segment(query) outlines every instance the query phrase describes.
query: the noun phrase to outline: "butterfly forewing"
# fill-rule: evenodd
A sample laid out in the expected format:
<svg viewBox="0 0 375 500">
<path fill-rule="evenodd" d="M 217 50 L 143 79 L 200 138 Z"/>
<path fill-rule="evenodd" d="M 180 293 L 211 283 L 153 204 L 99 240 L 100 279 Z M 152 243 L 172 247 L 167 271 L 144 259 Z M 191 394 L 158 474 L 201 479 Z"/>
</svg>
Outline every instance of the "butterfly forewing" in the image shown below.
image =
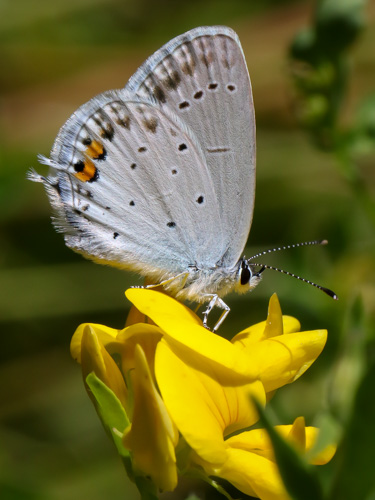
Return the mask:
<svg viewBox="0 0 375 500">
<path fill-rule="evenodd" d="M 144 63 L 129 81 L 126 88 L 143 98 L 153 96 L 163 108 L 171 108 L 195 133 L 204 153 L 219 204 L 220 220 L 224 230 L 224 242 L 220 265 L 232 267 L 237 261 L 243 250 L 251 224 L 255 192 L 255 119 L 250 80 L 240 43 L 234 31 L 225 27 L 205 27 L 192 30 L 172 40 L 159 50 Z M 206 235 L 208 238 L 210 229 L 207 225 Z M 211 260 L 211 254 L 206 257 Z"/>
<path fill-rule="evenodd" d="M 194 135 L 177 116 L 153 102 L 143 101 L 123 90 L 106 92 L 86 103 L 68 120 L 59 133 L 51 153 L 51 174 L 46 188 L 57 214 L 56 224 L 64 233 L 68 246 L 94 259 L 122 267 L 135 269 L 149 276 L 172 275 L 185 270 L 190 266 L 214 265 L 225 249 L 219 210 L 214 188 L 204 155 Z M 206 261 L 209 253 L 212 260 Z"/>
</svg>

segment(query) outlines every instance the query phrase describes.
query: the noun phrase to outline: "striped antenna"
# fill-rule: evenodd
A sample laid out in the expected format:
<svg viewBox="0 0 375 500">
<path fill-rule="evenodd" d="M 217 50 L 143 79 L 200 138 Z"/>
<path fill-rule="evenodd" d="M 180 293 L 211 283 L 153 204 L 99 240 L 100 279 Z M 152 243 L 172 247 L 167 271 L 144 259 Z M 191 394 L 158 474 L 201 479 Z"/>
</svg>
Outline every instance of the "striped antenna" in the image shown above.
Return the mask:
<svg viewBox="0 0 375 500">
<path fill-rule="evenodd" d="M 259 276 L 265 269 L 268 269 L 276 271 L 287 275 L 309 284 L 319 289 L 331 297 L 335 300 L 339 300 L 336 294 L 331 290 L 327 288 L 321 286 L 311 281 L 304 278 L 302 278 L 294 274 L 287 271 L 285 271 L 275 267 L 251 262 L 250 265 L 253 266 L 258 266 L 262 268 L 258 272 L 254 274 Z M 310 242 L 311 245 L 312 244 L 317 244 L 319 243 Z M 299 245 L 294 245 L 297 246 L 301 246 L 301 244 Z M 284 247 L 287 248 L 289 247 Z"/>
<path fill-rule="evenodd" d="M 304 246 L 319 245 L 326 245 L 328 244 L 328 240 L 324 239 L 325 240 L 317 240 L 305 242 L 298 243 L 275 248 L 266 250 L 255 255 L 248 259 L 248 261 L 252 261 L 251 260 L 260 256 L 266 255 L 270 253 L 283 250 L 296 248 Z"/>
</svg>

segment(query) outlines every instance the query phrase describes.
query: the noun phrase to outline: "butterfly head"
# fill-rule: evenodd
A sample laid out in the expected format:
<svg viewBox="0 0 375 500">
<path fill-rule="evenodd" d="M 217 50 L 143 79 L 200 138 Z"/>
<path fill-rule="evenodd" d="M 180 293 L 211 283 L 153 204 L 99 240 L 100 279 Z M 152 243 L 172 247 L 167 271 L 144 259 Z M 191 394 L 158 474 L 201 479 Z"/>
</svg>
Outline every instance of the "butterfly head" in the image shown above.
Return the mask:
<svg viewBox="0 0 375 500">
<path fill-rule="evenodd" d="M 262 269 L 259 273 L 255 270 L 255 266 L 243 257 L 238 263 L 236 283 L 235 289 L 237 293 L 245 293 L 251 290 L 260 282 Z"/>
</svg>

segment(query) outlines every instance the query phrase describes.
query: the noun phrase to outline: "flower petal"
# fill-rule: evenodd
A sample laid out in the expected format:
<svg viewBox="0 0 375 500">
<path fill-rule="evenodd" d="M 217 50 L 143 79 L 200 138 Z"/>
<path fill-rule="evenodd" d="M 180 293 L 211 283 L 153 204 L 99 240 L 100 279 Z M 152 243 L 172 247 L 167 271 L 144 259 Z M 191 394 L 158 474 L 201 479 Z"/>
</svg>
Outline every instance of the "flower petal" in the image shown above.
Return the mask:
<svg viewBox="0 0 375 500">
<path fill-rule="evenodd" d="M 135 367 L 131 374 L 134 397 L 134 408 L 131 428 L 125 432 L 123 439 L 124 446 L 132 451 L 134 468 L 146 476 L 150 476 L 155 484 L 164 491 L 171 491 L 177 486 L 177 477 L 176 460 L 174 448 L 177 443 L 178 437 L 177 431 L 153 382 L 144 352 L 138 344 L 135 349 Z"/>
<path fill-rule="evenodd" d="M 202 325 L 202 321 L 195 313 L 178 301 L 161 292 L 149 289 L 131 288 L 126 291 L 125 294 L 129 301 L 133 303 L 139 311 L 149 317 L 157 324 L 159 324 L 158 319 L 172 317 L 178 318 L 182 321 L 186 321 L 201 325 Z"/>
<path fill-rule="evenodd" d="M 269 303 L 267 318 L 263 336 L 265 338 L 271 338 L 283 334 L 283 330 L 282 313 L 280 303 L 275 292 L 271 297 Z"/>
<path fill-rule="evenodd" d="M 228 447 L 226 459 L 222 466 L 218 467 L 206 465 L 202 464 L 208 474 L 218 476 L 227 480 L 244 493 L 248 495 L 258 497 L 264 500 L 288 500 L 289 497 L 284 487 L 277 468 L 276 464 L 264 457 L 248 451 Z"/>
<path fill-rule="evenodd" d="M 295 446 L 299 451 L 304 453 L 306 450 L 306 431 L 305 420 L 302 416 L 296 418 L 289 433 L 288 434 L 287 439 L 290 443 L 295 445 Z"/>
<path fill-rule="evenodd" d="M 97 324 L 84 323 L 79 326 L 78 327 L 72 337 L 70 347 L 70 352 L 73 359 L 79 363 L 81 363 L 81 349 L 83 332 L 87 326 L 94 328 L 97 334 L 100 338 L 102 344 L 113 341 L 116 337 L 119 331 L 115 329 L 110 328 L 103 325 Z"/>
<path fill-rule="evenodd" d="M 241 348 L 233 345 L 227 340 L 213 333 L 201 326 L 201 321 L 195 316 L 191 317 L 192 312 L 174 299 L 154 290 L 136 289 L 127 290 L 127 297 L 132 300 L 139 309 L 149 317 L 162 329 L 170 344 L 174 346 L 175 350 L 186 362 L 189 356 L 191 365 L 197 361 L 203 371 L 206 366 L 208 370 L 215 369 L 220 372 L 222 377 L 226 376 L 228 380 L 249 381 L 259 378 L 259 369 L 258 364 L 250 363 L 248 358 Z M 128 292 L 138 292 L 137 294 Z"/>
<path fill-rule="evenodd" d="M 126 409 L 128 393 L 124 380 L 120 371 L 114 360 L 108 353 L 100 341 L 95 330 L 91 325 L 87 324 L 84 328 L 82 333 L 81 350 L 81 361 L 83 377 L 85 381 L 87 376 L 92 372 L 108 387 L 112 390 Z"/>
<path fill-rule="evenodd" d="M 285 315 L 283 315 L 283 328 L 284 334 L 287 334 L 299 332 L 301 329 L 301 325 L 299 321 L 295 318 L 291 316 Z"/>
<path fill-rule="evenodd" d="M 227 439 L 225 443 L 228 448 L 239 449 L 257 454 L 270 460 L 275 462 L 271 441 L 265 429 L 255 429 L 243 432 Z M 292 425 L 278 425 L 275 428 L 283 438 L 292 444 L 296 444 L 300 451 L 304 453 L 312 451 L 319 433 L 319 429 L 314 427 L 305 427 L 304 418 L 299 416 Z M 335 452 L 336 448 L 332 443 L 312 458 L 310 462 L 316 465 L 321 465 L 326 463 L 331 460 Z"/>
<path fill-rule="evenodd" d="M 119 352 L 121 356 L 121 364 L 124 377 L 135 367 L 134 354 L 136 345 L 140 345 L 145 355 L 152 374 L 154 373 L 154 360 L 156 347 L 163 335 L 162 330 L 157 326 L 144 323 L 138 323 L 126 328 L 118 333 L 116 341 L 116 344 L 110 344 L 106 347 L 110 353 Z"/>
<path fill-rule="evenodd" d="M 282 316 L 280 304 L 276 294 L 275 293 L 270 297 L 267 320 L 252 326 L 244 330 L 238 334 L 232 339 L 232 343 L 240 343 L 245 348 L 249 347 L 249 345 L 266 339 L 281 335 L 284 333 L 292 333 L 300 331 L 300 324 L 298 320 L 289 316 Z"/>
<path fill-rule="evenodd" d="M 142 313 L 133 305 L 132 305 L 128 314 L 126 321 L 125 327 L 126 327 L 139 323 L 146 323 L 146 316 Z"/>
<path fill-rule="evenodd" d="M 311 365 L 323 350 L 327 337 L 327 330 L 316 330 L 308 332 L 298 332 L 271 338 L 255 344 L 248 348 L 249 363 L 257 363 L 262 367 L 261 371 L 260 378 L 265 387 L 266 392 L 272 391 L 286 384 L 294 381 L 302 375 Z"/>
<path fill-rule="evenodd" d="M 304 425 L 304 417 L 297 417 L 292 425 L 281 425 L 275 427 L 280 434 L 287 440 L 295 443 L 299 442 L 298 446 L 300 449 L 304 439 L 305 443 L 305 451 L 309 457 L 309 462 L 314 465 L 323 465 L 329 462 L 336 452 L 336 445 L 332 444 L 327 445 L 323 450 L 321 450 L 316 454 L 314 454 L 314 448 L 320 431 L 318 428 L 310 426 L 305 427 L 304 432 L 304 436 L 301 436 L 302 430 L 302 425 Z M 312 457 L 309 452 L 313 452 Z M 300 437 L 297 437 L 299 433 Z"/>
<path fill-rule="evenodd" d="M 251 425 L 257 421 L 258 415 L 250 400 L 250 395 L 255 396 L 261 402 L 265 403 L 265 394 L 262 384 L 258 381 L 241 385 L 229 385 L 223 386 L 220 381 L 220 373 L 213 370 L 210 374 L 205 371 L 199 370 L 198 366 L 192 367 L 185 363 L 174 351 L 164 338 L 158 345 L 156 352 L 155 365 L 156 378 L 162 395 L 169 412 L 181 433 L 189 444 L 201 458 L 213 463 L 221 463 L 225 458 L 224 434 Z"/>
</svg>

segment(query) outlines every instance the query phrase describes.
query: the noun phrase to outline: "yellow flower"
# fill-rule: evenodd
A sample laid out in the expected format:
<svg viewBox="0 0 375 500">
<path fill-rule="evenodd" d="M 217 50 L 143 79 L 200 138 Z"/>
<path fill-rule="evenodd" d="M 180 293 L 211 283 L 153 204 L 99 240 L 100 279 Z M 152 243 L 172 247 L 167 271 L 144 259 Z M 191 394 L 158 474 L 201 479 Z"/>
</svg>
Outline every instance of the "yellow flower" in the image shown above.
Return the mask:
<svg viewBox="0 0 375 500">
<path fill-rule="evenodd" d="M 150 477 L 155 485 L 162 490 L 171 491 L 177 486 L 177 474 L 175 449 L 178 439 L 177 430 L 156 388 L 153 373 L 155 348 L 162 335 L 157 327 L 150 325 L 134 325 L 122 330 L 116 330 L 101 325 L 83 324 L 76 331 L 71 342 L 71 356 L 81 363 L 84 381 L 92 372 L 111 390 L 121 403 L 131 423 L 125 428 L 115 429 L 116 433 L 121 435 L 124 446 L 131 454 L 133 475 Z M 99 408 L 96 400 L 94 399 L 100 417 L 105 420 L 105 409 Z M 120 367 L 116 364 L 112 356 L 121 356 Z M 90 397 L 92 397 L 90 389 L 86 384 Z"/>
<path fill-rule="evenodd" d="M 276 464 L 271 443 L 267 433 L 264 429 L 253 429 L 229 438 L 225 441 L 227 454 L 226 459 L 222 464 L 202 464 L 207 474 L 220 477 L 227 480 L 246 494 L 266 500 L 274 500 L 289 499 L 279 474 Z M 295 445 L 301 453 L 310 452 L 316 442 L 318 429 L 311 427 L 305 427 L 304 417 L 298 417 L 292 425 L 284 425 L 276 426 L 276 429 L 289 444 Z M 318 465 L 327 463 L 333 456 L 335 452 L 335 446 L 329 445 L 321 452 L 312 457 L 311 463 Z"/>
<path fill-rule="evenodd" d="M 159 489 L 173 490 L 177 483 L 177 470 L 175 454 L 178 432 L 183 438 L 178 449 L 185 446 L 184 463 L 178 463 L 181 474 L 188 468 L 205 472 L 206 477 L 218 476 L 229 481 L 244 493 L 268 500 L 288 498 L 277 469 L 270 442 L 264 429 L 246 430 L 257 422 L 258 415 L 251 398 L 256 398 L 263 406 L 276 389 L 297 379 L 313 362 L 321 352 L 326 341 L 326 331 L 299 332 L 300 326 L 298 321 L 282 314 L 276 294 L 271 298 L 267 320 L 238 333 L 230 342 L 205 329 L 200 319 L 188 308 L 164 294 L 153 290 L 129 289 L 125 294 L 140 312 L 133 311 L 125 329 L 115 330 L 99 325 L 80 325 L 72 339 L 71 350 L 73 357 L 82 364 L 84 378 L 93 371 L 121 402 L 131 423 L 124 429 L 119 429 L 124 447 L 131 452 L 133 470 L 138 474 L 151 477 Z M 301 417 L 291 426 L 278 426 L 277 431 L 303 451 L 310 451 L 316 439 L 317 429 L 305 426 Z M 314 459 L 314 463 L 326 463 L 335 451 L 331 446 Z M 154 324 L 131 322 L 142 320 L 149 318 Z"/>
<path fill-rule="evenodd" d="M 162 397 L 171 416 L 182 435 L 193 451 L 191 460 L 202 467 L 208 476 L 219 476 L 229 481 L 244 493 L 266 499 L 284 499 L 288 498 L 277 469 L 269 440 L 264 430 L 254 430 L 240 433 L 233 437 L 229 437 L 233 432 L 250 427 L 257 421 L 258 417 L 250 400 L 251 395 L 264 405 L 267 398 L 276 389 L 295 380 L 304 373 L 321 352 L 326 342 L 327 334 L 325 330 L 299 332 L 300 324 L 296 319 L 282 315 L 276 294 L 271 297 L 267 320 L 245 330 L 234 337 L 231 342 L 220 337 L 203 328 L 197 320 L 192 321 L 175 310 L 174 301 L 165 295 L 149 290 L 150 298 L 141 290 L 127 290 L 126 295 L 140 311 L 150 318 L 163 330 L 164 334 L 156 349 L 155 362 L 155 375 Z M 300 442 L 303 435 L 305 444 L 299 448 L 307 451 L 311 449 L 317 437 L 317 429 L 301 427 L 302 419 L 297 419 L 293 426 L 281 426 L 277 428 L 286 438 L 294 442 L 296 434 Z M 333 455 L 335 447 L 329 447 L 320 455 L 314 458 L 314 463 L 326 463 Z"/>
</svg>

